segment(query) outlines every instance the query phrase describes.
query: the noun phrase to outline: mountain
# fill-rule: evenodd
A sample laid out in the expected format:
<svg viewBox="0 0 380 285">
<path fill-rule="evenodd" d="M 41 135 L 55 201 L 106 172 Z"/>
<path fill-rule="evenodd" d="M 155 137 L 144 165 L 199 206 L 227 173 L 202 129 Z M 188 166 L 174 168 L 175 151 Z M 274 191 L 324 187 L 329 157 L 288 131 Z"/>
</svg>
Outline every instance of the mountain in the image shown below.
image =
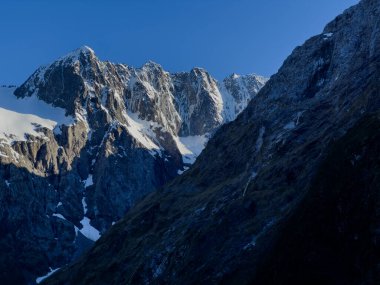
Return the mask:
<svg viewBox="0 0 380 285">
<path fill-rule="evenodd" d="M 43 284 L 379 284 L 380 276 L 380 214 L 380 163 L 379 158 L 380 114 L 380 0 L 363 0 L 327 25 L 322 33 L 313 37 L 292 52 L 280 69 L 251 101 L 246 109 L 232 122 L 221 127 L 189 170 L 166 185 L 163 189 L 148 196 L 129 211 L 125 218 L 114 225 L 82 258 L 52 275 Z"/>
<path fill-rule="evenodd" d="M 53 268 L 61 267 L 76 258 L 127 212 L 138 201 L 188 169 L 203 149 L 208 140 L 221 125 L 235 118 L 265 83 L 266 79 L 257 75 L 233 76 L 231 84 L 219 83 L 203 69 L 195 68 L 188 72 L 168 74 L 159 64 L 150 61 L 140 68 L 100 61 L 90 47 L 82 47 L 46 66 L 39 68 L 21 87 L 0 87 L 0 250 L 9 253 L 0 260 L 0 277 L 3 284 L 20 284 L 32 282 Z"/>
</svg>

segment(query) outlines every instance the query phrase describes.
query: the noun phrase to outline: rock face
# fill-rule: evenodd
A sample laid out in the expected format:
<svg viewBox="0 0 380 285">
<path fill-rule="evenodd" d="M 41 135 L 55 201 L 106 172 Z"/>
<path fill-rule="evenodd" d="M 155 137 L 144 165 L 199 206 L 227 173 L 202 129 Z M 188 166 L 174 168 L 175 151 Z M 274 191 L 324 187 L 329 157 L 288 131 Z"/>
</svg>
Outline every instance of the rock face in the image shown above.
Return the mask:
<svg viewBox="0 0 380 285">
<path fill-rule="evenodd" d="M 220 126 L 236 117 L 247 103 L 247 96 L 254 97 L 266 80 L 260 76 L 250 75 L 246 76 L 257 88 L 235 92 L 214 80 L 204 69 L 195 68 L 188 73 L 169 74 L 160 65 L 150 62 L 137 69 L 124 65 L 100 61 L 89 47 L 82 47 L 47 66 L 41 67 L 21 86 L 16 89 L 1 87 L 0 94 L 2 101 L 0 106 L 0 251 L 10 253 L 0 258 L 0 278 L 4 284 L 23 284 L 47 273 L 50 267 L 54 269 L 70 262 L 120 218 L 138 201 L 187 169 L 204 147 L 207 141 Z M 237 103 L 233 115 L 226 117 L 226 105 L 223 99 L 227 96 Z M 34 111 L 36 116 L 24 115 Z"/>
<path fill-rule="evenodd" d="M 378 284 L 380 279 L 379 262 L 380 217 L 379 150 L 378 142 L 380 134 L 380 0 L 362 0 L 359 4 L 347 10 L 326 26 L 322 34 L 315 36 L 293 51 L 279 71 L 270 80 L 235 121 L 220 128 L 190 170 L 138 204 L 85 254 L 79 261 L 58 271 L 44 284 Z"/>
</svg>

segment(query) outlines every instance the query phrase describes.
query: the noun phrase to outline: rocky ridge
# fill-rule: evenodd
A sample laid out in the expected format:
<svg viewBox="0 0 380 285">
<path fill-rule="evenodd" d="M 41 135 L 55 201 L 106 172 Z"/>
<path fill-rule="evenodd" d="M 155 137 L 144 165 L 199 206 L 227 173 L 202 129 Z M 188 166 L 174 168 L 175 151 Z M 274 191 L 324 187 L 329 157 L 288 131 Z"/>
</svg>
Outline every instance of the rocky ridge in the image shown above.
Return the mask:
<svg viewBox="0 0 380 285">
<path fill-rule="evenodd" d="M 247 96 L 254 97 L 267 80 L 255 75 L 245 76 L 246 80 L 233 90 L 212 78 L 204 69 L 195 68 L 189 72 L 170 74 L 159 65 L 150 61 L 141 68 L 133 68 L 126 65 L 100 61 L 91 48 L 81 47 L 51 64 L 40 68 L 18 89 L 2 88 L 0 94 L 10 102 L 8 106 L 0 105 L 12 109 L 16 101 L 12 101 L 13 90 L 22 111 L 33 103 L 39 104 L 36 110 L 40 112 L 42 102 L 48 111 L 37 118 L 15 113 L 18 121 L 24 121 L 22 134 L 14 135 L 15 130 L 9 130 L 5 113 L 0 113 L 4 118 L 5 125 L 0 136 L 0 190 L 1 249 L 9 252 L 9 256 L 2 260 L 1 279 L 5 282 L 22 284 L 46 273 L 49 267 L 54 268 L 64 265 L 77 256 L 129 210 L 139 200 L 186 170 L 200 153 L 207 141 L 220 126 L 236 117 L 248 102 Z M 230 98 L 227 109 L 224 97 Z M 50 121 L 58 112 L 59 118 Z M 16 268 L 23 273 L 13 273 Z"/>
</svg>

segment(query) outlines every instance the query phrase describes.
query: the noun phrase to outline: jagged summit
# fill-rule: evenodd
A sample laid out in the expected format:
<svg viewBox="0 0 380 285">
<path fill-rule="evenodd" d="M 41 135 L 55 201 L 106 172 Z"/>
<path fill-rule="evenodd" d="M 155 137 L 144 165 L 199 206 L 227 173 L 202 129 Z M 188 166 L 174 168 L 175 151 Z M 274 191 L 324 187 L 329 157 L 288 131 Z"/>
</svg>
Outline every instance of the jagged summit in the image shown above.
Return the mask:
<svg viewBox="0 0 380 285">
<path fill-rule="evenodd" d="M 35 93 L 41 99 L 58 107 L 65 108 L 69 115 L 73 116 L 84 108 L 87 99 L 94 96 L 104 103 L 106 99 L 105 90 L 115 90 L 119 94 L 125 96 L 127 100 L 126 104 L 131 107 L 131 112 L 139 113 L 140 119 L 157 120 L 173 132 L 187 133 L 193 135 L 199 135 L 210 132 L 222 123 L 233 120 L 265 83 L 262 78 L 254 77 L 244 77 L 244 85 L 250 85 L 248 88 L 236 90 L 218 83 L 205 69 L 196 67 L 189 72 L 171 73 L 167 72 L 158 64 L 150 60 L 140 68 L 100 61 L 91 48 L 84 46 L 70 53 L 51 64 L 37 70 L 21 87 L 16 90 L 16 95 L 20 97 L 31 96 Z M 143 100 L 161 97 L 159 102 L 152 102 L 148 104 Z M 245 94 L 240 96 L 238 91 L 240 90 Z M 249 88 L 254 83 L 256 88 Z M 233 112 L 225 109 L 234 108 Z M 239 105 L 238 109 L 231 106 Z M 237 81 L 234 85 L 241 85 Z M 222 101 L 227 97 L 228 101 Z M 236 78 L 231 81 L 242 79 Z M 160 104 L 155 106 L 149 104 Z M 119 116 L 118 120 L 123 120 Z"/>
<path fill-rule="evenodd" d="M 87 46 L 83 46 L 78 48 L 59 58 L 57 61 L 63 61 L 67 63 L 72 63 L 72 64 L 82 59 L 94 59 L 96 58 L 95 51 L 91 48 Z"/>
<path fill-rule="evenodd" d="M 14 91 L 18 99 L 12 96 L 13 89 L 0 90 L 0 201 L 8 200 L 7 193 L 15 193 L 14 203 L 0 207 L 0 217 L 8 216 L 9 225 L 20 225 L 20 229 L 6 226 L 6 232 L 0 239 L 0 246 L 7 245 L 10 258 L 0 261 L 0 278 L 4 283 L 22 284 L 34 277 L 45 275 L 49 268 L 57 268 L 69 262 L 117 221 L 139 200 L 189 169 L 214 133 L 225 123 L 234 119 L 241 110 L 236 108 L 234 104 L 247 105 L 248 101 L 240 102 L 239 92 L 232 94 L 228 88 L 222 89 L 217 81 L 204 69 L 194 68 L 191 72 L 168 73 L 158 64 L 151 61 L 139 68 L 99 60 L 91 48 L 82 47 L 37 70 L 27 81 Z M 17 267 L 22 274 L 10 274 L 18 280 L 6 281 L 1 273 L 10 271 Z M 24 116 L 13 111 L 31 110 L 33 104 L 40 110 L 33 116 Z M 20 263 L 14 264 L 20 251 L 27 257 Z M 253 99 L 258 90 L 252 90 L 243 97 Z M 228 97 L 228 105 L 234 110 L 225 117 Z M 17 101 L 18 106 L 10 104 L 5 106 L 5 98 L 12 102 Z M 15 131 L 11 129 L 16 125 L 21 126 Z M 4 112 L 1 107 L 12 108 Z M 16 235 L 20 238 L 15 239 L 9 238 Z M 10 216 L 4 213 L 15 213 Z"/>
<path fill-rule="evenodd" d="M 86 45 L 85 45 L 81 47 L 76 50 L 79 50 L 84 53 L 89 53 L 93 54 L 95 53 L 93 49 L 90 47 Z"/>
<path fill-rule="evenodd" d="M 83 45 L 85 46 L 82 46 L 74 50 L 70 53 L 68 55 L 74 54 L 72 55 L 76 55 L 75 54 L 77 55 L 82 54 L 89 54 L 94 55 L 95 53 L 95 51 L 91 48 L 89 46 Z"/>
<path fill-rule="evenodd" d="M 193 67 L 191 70 L 191 71 L 198 72 L 202 73 L 207 72 L 204 68 L 200 67 Z"/>
<path fill-rule="evenodd" d="M 148 60 L 141 68 L 145 68 L 144 67 L 148 68 L 163 69 L 162 65 L 159 64 L 152 60 Z"/>
</svg>

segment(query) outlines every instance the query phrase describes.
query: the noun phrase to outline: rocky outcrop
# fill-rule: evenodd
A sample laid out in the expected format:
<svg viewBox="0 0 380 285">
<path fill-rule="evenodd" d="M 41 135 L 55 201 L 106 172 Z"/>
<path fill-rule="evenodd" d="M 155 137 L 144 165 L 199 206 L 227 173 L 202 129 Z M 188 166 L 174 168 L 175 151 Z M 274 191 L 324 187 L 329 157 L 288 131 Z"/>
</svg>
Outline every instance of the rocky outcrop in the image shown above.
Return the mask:
<svg viewBox="0 0 380 285">
<path fill-rule="evenodd" d="M 134 204 L 187 169 L 203 148 L 208 139 L 223 124 L 236 117 L 239 112 L 235 112 L 233 117 L 225 118 L 223 97 L 216 81 L 203 69 L 195 68 L 189 73 L 169 74 L 158 64 L 150 62 L 140 68 L 100 61 L 89 47 L 83 47 L 39 69 L 21 86 L 14 91 L 20 102 L 45 104 L 55 112 L 63 112 L 63 119 L 54 121 L 51 113 L 42 118 L 13 113 L 19 121 L 26 119 L 17 137 L 7 124 L 9 109 L 0 113 L 5 126 L 0 123 L 0 226 L 1 230 L 0 249 L 10 254 L 2 260 L 1 277 L 3 284 L 22 284 L 46 274 L 50 268 L 54 269 L 68 263 L 78 256 L 116 221 L 123 217 Z M 12 92 L 10 88 L 1 88 L 0 94 Z M 258 90 L 249 90 L 251 98 L 255 96 Z M 265 80 L 256 82 L 259 87 L 264 84 Z M 15 267 L 19 274 L 13 274 Z"/>
<path fill-rule="evenodd" d="M 44 284 L 294 284 L 377 284 L 379 280 L 379 171 L 378 152 L 380 92 L 380 52 L 378 48 L 380 41 L 380 0 L 363 0 L 327 25 L 323 33 L 310 39 L 295 49 L 282 66 L 236 120 L 220 128 L 190 170 L 167 185 L 163 190 L 149 196 L 136 206 L 102 238 L 76 263 L 57 272 Z"/>
</svg>

